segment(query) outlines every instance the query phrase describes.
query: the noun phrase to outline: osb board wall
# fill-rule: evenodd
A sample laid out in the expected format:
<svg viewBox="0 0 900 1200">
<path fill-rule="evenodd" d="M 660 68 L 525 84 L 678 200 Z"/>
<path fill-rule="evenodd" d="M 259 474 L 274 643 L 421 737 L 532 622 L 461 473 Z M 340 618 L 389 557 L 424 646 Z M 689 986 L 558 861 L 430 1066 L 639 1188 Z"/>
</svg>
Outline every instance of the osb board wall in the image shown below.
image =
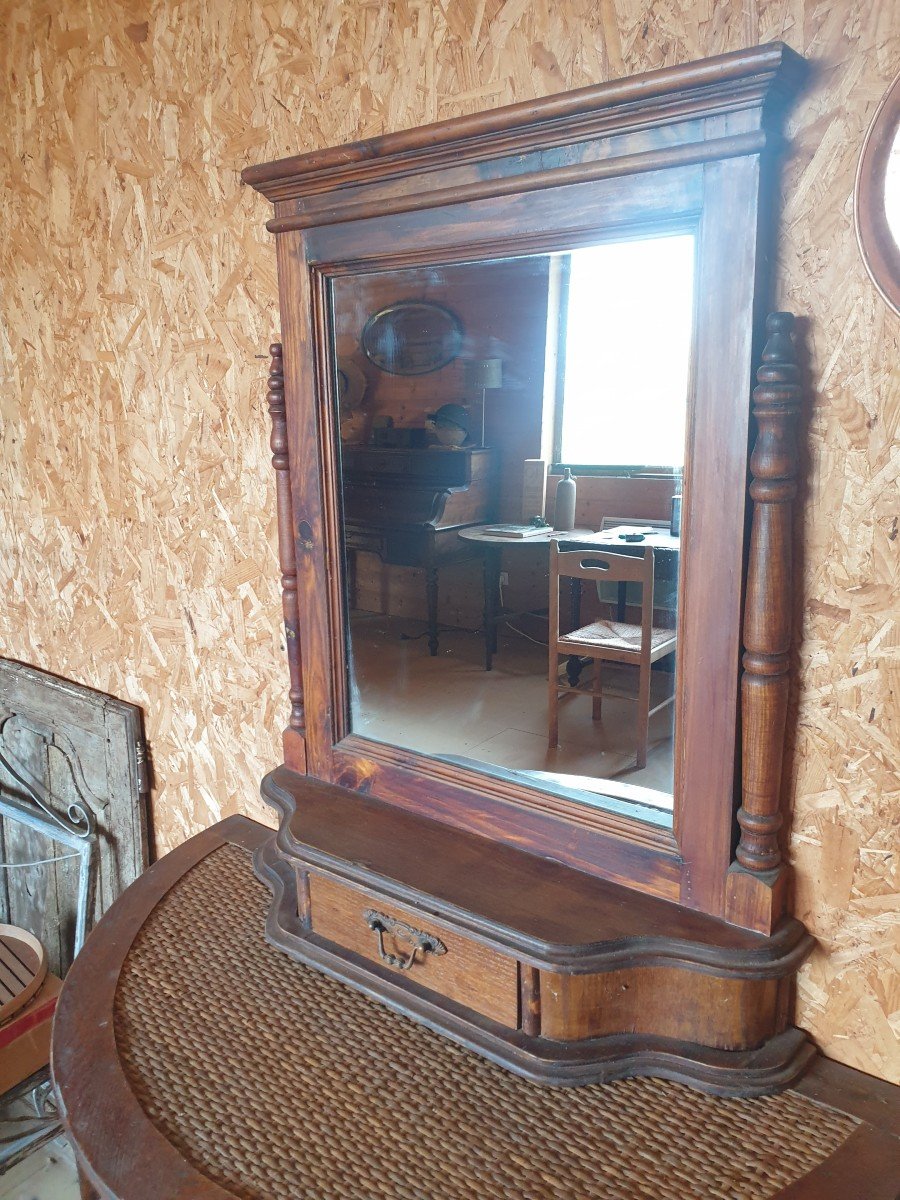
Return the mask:
<svg viewBox="0 0 900 1200">
<path fill-rule="evenodd" d="M 161 850 L 235 808 L 258 816 L 257 779 L 279 756 L 278 732 L 286 717 L 274 554 L 274 507 L 258 359 L 276 329 L 274 253 L 263 226 L 268 206 L 237 179 L 244 164 L 779 38 L 814 60 L 817 73 L 792 123 L 776 301 L 809 317 L 808 489 L 797 626 L 801 672 L 789 773 L 798 909 L 822 945 L 801 975 L 798 1019 L 831 1055 L 878 1075 L 900 1079 L 896 1040 L 900 976 L 892 966 L 890 937 L 898 893 L 896 825 L 900 731 L 900 637 L 896 623 L 898 431 L 898 329 L 863 272 L 852 233 L 852 183 L 863 132 L 899 61 L 893 6 L 880 0 L 661 0 L 400 0 L 390 3 L 211 0 L 3 0 L 1 14 L 3 187 L 0 191 L 3 443 L 0 650 L 144 705 L 156 766 L 155 820 Z"/>
</svg>

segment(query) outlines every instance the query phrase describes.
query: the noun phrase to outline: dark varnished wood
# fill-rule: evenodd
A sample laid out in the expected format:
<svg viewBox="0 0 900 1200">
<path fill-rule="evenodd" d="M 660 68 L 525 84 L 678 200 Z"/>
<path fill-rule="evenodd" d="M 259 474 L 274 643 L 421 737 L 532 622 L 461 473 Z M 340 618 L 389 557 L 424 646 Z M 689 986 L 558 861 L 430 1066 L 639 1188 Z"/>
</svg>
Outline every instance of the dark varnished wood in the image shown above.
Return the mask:
<svg viewBox="0 0 900 1200">
<path fill-rule="evenodd" d="M 798 965 L 813 946 L 801 922 L 788 918 L 771 939 L 681 906 L 651 897 L 512 846 L 457 829 L 349 790 L 305 778 L 282 767 L 270 774 L 263 783 L 263 797 L 279 811 L 278 851 L 289 860 L 299 860 L 423 909 L 452 915 L 457 927 L 496 943 L 540 966 L 579 970 L 619 964 L 644 965 L 679 962 L 685 966 L 753 977 L 773 977 Z"/>
<path fill-rule="evenodd" d="M 99 1194 L 95 1191 L 81 1171 L 79 1170 L 78 1175 L 79 1189 L 81 1200 L 98 1200 Z"/>
<path fill-rule="evenodd" d="M 528 1032 L 520 1018 L 520 1027 L 514 1030 L 419 984 L 395 970 L 364 958 L 343 946 L 305 931 L 296 911 L 291 865 L 269 841 L 255 855 L 256 874 L 273 889 L 274 901 L 267 923 L 268 940 L 302 962 L 314 967 L 438 1031 L 472 1051 L 537 1083 L 570 1086 L 645 1074 L 674 1079 L 720 1095 L 758 1095 L 784 1089 L 802 1074 L 815 1052 L 801 1031 L 789 1028 L 767 1038 L 762 1045 L 729 1050 L 692 1041 L 628 1030 L 604 1036 L 554 1040 Z M 668 1003 L 694 1007 L 699 1022 L 705 1022 L 708 1013 L 698 1003 L 699 990 L 692 987 L 693 971 L 673 967 L 666 977 L 665 992 Z M 631 988 L 637 979 L 636 971 L 623 969 L 619 985 Z M 635 1005 L 640 1006 L 644 999 L 638 986 L 634 990 Z M 533 1030 L 539 1023 L 533 1013 L 528 1025 Z"/>
<path fill-rule="evenodd" d="M 760 161 L 797 72 L 797 61 L 776 45 L 418 130 L 248 169 L 243 177 L 275 201 L 300 632 L 306 705 L 306 769 L 311 776 L 380 796 L 386 801 L 495 839 L 512 842 L 664 898 L 741 922 L 741 910 L 726 910 L 726 880 L 732 855 L 735 741 L 738 733 L 739 660 L 749 415 L 745 381 L 750 377 L 760 214 Z M 335 401 L 329 370 L 328 293 L 330 277 L 368 270 L 546 251 L 589 242 L 610 229 L 659 229 L 661 221 L 669 229 L 695 230 L 700 240 L 697 333 L 685 494 L 676 715 L 675 833 L 550 794 L 509 777 L 496 777 L 356 736 L 350 727 Z"/>
<path fill-rule="evenodd" d="M 232 1194 L 198 1173 L 158 1131 L 136 1101 L 119 1063 L 113 1025 L 114 998 L 121 968 L 143 923 L 187 871 L 220 846 L 231 843 L 257 850 L 266 844 L 270 830 L 243 818 L 230 818 L 181 846 L 142 876 L 99 923 L 70 973 L 61 996 L 54 1033 L 53 1064 L 61 1112 L 79 1162 L 84 1196 L 99 1200 L 233 1200 Z M 818 1057 L 796 1089 L 807 1097 L 857 1117 L 863 1123 L 840 1149 L 805 1179 L 780 1192 L 777 1200 L 843 1200 L 862 1195 L 868 1200 L 896 1200 L 898 1157 L 900 1153 L 898 1089 Z M 670 1044 L 657 1051 L 677 1074 L 677 1046 Z M 720 1053 L 710 1055 L 705 1068 L 714 1079 L 723 1057 Z M 647 1047 L 632 1043 L 634 1062 L 646 1061 Z M 765 1065 L 765 1052 L 746 1056 L 759 1070 Z M 260 1154 L 265 1154 L 265 1133 L 260 1138 Z M 248 1093 L 247 1104 L 252 1109 L 255 1097 Z"/>
<path fill-rule="evenodd" d="M 795 1087 L 798 1092 L 817 1102 L 852 1116 L 900 1140 L 900 1087 L 883 1080 L 820 1056 L 813 1067 Z"/>
<path fill-rule="evenodd" d="M 444 948 L 441 954 L 417 953 L 403 978 L 512 1028 L 518 1025 L 518 971 L 515 959 L 461 933 L 454 926 L 435 920 L 421 911 L 389 900 L 381 893 L 351 885 L 320 872 L 310 872 L 311 932 L 373 962 L 380 962 L 378 938 L 366 924 L 364 912 L 373 910 L 437 937 Z M 401 957 L 407 954 L 408 947 L 385 935 L 386 951 Z"/>
<path fill-rule="evenodd" d="M 281 816 L 280 832 L 257 861 L 275 896 L 268 932 L 274 943 L 534 1078 L 570 1083 L 677 1062 L 677 1076 L 723 1091 L 758 1091 L 790 1082 L 810 1055 L 802 1034 L 788 1029 L 789 980 L 811 943 L 801 925 L 785 917 L 785 873 L 777 857 L 790 575 L 791 428 L 797 395 L 779 316 L 759 379 L 752 539 L 747 537 L 748 397 L 765 270 L 763 170 L 798 63 L 783 47 L 772 46 L 250 169 L 243 176 L 274 202 L 284 354 L 285 398 L 305 716 L 305 766 L 289 759 L 262 789 Z M 677 642 L 674 828 L 670 830 L 532 787 L 511 772 L 494 774 L 368 739 L 352 731 L 339 444 L 331 358 L 330 281 L 368 272 L 550 252 L 646 231 L 691 231 L 697 238 L 695 337 L 688 419 Z M 518 1029 L 485 1018 L 485 1009 L 373 962 L 333 925 L 327 937 L 315 930 L 316 869 L 432 916 L 518 962 Z M 733 865 L 736 752 L 743 731 L 744 764 L 739 860 Z M 556 988 L 545 1022 L 541 997 Z M 744 644 L 743 730 L 739 708 Z"/>
<path fill-rule="evenodd" d="M 770 939 L 674 904 L 648 897 L 580 872 L 333 786 L 308 780 L 281 768 L 264 781 L 264 795 L 282 814 L 277 844 L 267 843 L 256 856 L 257 871 L 276 896 L 267 927 L 269 939 L 298 959 L 322 969 L 529 1078 L 556 1084 L 584 1083 L 652 1070 L 722 1093 L 754 1094 L 785 1086 L 801 1073 L 813 1052 L 801 1032 L 787 1028 L 786 984 L 813 943 L 799 922 L 787 919 Z M 360 916 L 367 905 L 445 939 L 448 951 L 444 958 L 423 958 L 408 971 L 381 960 Z M 296 864 L 311 881 L 311 917 L 295 886 Z M 452 942 L 446 931 L 465 935 Z"/>
<path fill-rule="evenodd" d="M 861 1125 L 837 1151 L 805 1177 L 777 1193 L 772 1200 L 847 1200 L 858 1197 L 862 1200 L 896 1200 L 900 1194 L 900 1140 L 868 1125 Z"/>
<path fill-rule="evenodd" d="M 481 557 L 480 547 L 459 537 L 460 529 L 495 519 L 496 457 L 490 449 L 464 447 L 449 457 L 440 450 L 362 447 L 345 449 L 342 461 L 342 494 L 344 542 L 348 558 L 361 549 L 377 555 L 386 564 L 425 568 L 429 651 L 433 657 L 438 654 L 438 573 L 441 568 Z M 352 604 L 352 588 L 347 591 Z"/>
<path fill-rule="evenodd" d="M 765 135 L 757 130 L 723 138 L 671 147 L 650 149 L 636 154 L 626 154 L 601 162 L 588 161 L 564 166 L 547 166 L 509 178 L 502 176 L 475 180 L 432 190 L 423 196 L 404 194 L 382 197 L 378 206 L 380 217 L 471 203 L 482 200 L 521 196 L 548 189 L 656 172 L 666 169 L 740 157 L 761 152 L 766 146 Z M 310 209 L 308 205 L 294 215 L 284 215 L 268 223 L 269 230 L 274 233 L 363 219 L 372 215 L 372 198 L 363 199 L 354 204 L 339 198 L 324 206 Z"/>
<path fill-rule="evenodd" d="M 799 371 L 792 341 L 793 316 L 777 312 L 767 318 L 767 340 L 753 396 L 758 435 L 751 459 L 753 512 L 745 607 L 742 696 L 742 801 L 736 817 L 741 831 L 735 862 L 728 877 L 728 917 L 738 922 L 768 933 L 785 911 L 785 871 L 780 852 L 782 755 L 787 714 L 792 623 L 792 506 L 797 490 L 798 456 L 795 429 L 800 403 Z"/>
<path fill-rule="evenodd" d="M 670 122 L 744 109 L 757 110 L 781 88 L 789 88 L 802 63 L 783 44 L 776 42 L 677 67 L 672 67 L 485 112 L 247 168 L 241 177 L 274 202 L 341 190 L 353 194 L 351 188 L 374 179 L 408 179 L 464 158 L 473 164 L 505 156 L 524 156 L 610 133 L 640 131 L 664 109 Z"/>
<path fill-rule="evenodd" d="M 664 1037 L 688 1043 L 697 1039 L 697 1010 L 704 1014 L 703 1038 L 706 1045 L 724 1050 L 757 1048 L 783 1029 L 772 1018 L 781 981 L 774 979 L 749 980 L 712 974 L 692 975 L 688 986 L 666 967 L 642 967 L 568 976 L 547 972 L 541 977 L 541 1035 L 548 1040 L 573 1041 L 614 1035 L 626 1030 L 632 1034 Z"/>
<path fill-rule="evenodd" d="M 276 487 L 278 541 L 286 651 L 290 681 L 289 697 L 290 703 L 289 725 L 285 735 L 285 758 L 305 765 L 304 740 L 305 732 L 302 673 L 298 624 L 297 576 L 293 528 L 293 509 L 291 491 L 283 366 L 283 352 L 281 343 L 274 343 L 270 348 L 270 365 L 267 398 L 272 427 L 270 442 Z"/>
</svg>

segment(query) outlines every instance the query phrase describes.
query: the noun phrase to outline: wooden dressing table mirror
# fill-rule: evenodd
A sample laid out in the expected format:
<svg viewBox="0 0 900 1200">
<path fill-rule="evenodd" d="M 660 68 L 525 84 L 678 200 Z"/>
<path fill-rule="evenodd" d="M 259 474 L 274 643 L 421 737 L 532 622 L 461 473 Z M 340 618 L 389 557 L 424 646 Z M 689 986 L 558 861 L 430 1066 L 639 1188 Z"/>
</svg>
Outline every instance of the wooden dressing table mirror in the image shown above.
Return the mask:
<svg viewBox="0 0 900 1200">
<path fill-rule="evenodd" d="M 274 348 L 269 388 L 291 704 L 283 761 L 261 784 L 281 823 L 255 859 L 274 896 L 267 932 L 273 944 L 532 1080 L 569 1085 L 638 1073 L 664 1075 L 724 1094 L 752 1094 L 784 1088 L 806 1067 L 814 1048 L 790 1022 L 792 978 L 813 943 L 790 913 L 780 800 L 791 630 L 791 521 L 800 390 L 789 314 L 766 315 L 777 125 L 803 63 L 775 44 L 247 169 L 243 178 L 273 202 L 283 342 Z M 547 651 L 539 624 L 504 630 L 504 651 L 485 672 L 479 627 L 481 579 L 462 530 L 492 520 L 519 522 L 525 459 L 549 461 L 548 517 L 556 478 L 569 465 L 578 481 L 577 526 L 599 531 L 608 517 L 666 521 L 676 492 L 682 496 L 680 546 L 668 576 L 654 579 L 653 618 L 675 648 L 653 668 L 653 694 L 675 696 L 651 721 L 647 767 L 635 771 L 631 667 L 605 664 L 621 694 L 596 705 L 566 697 L 557 749 L 547 746 Z M 364 541 L 379 519 L 384 539 L 426 524 L 467 572 L 442 607 L 439 654 L 410 573 L 429 563 Z M 375 363 L 363 350 L 372 317 L 402 303 L 441 307 L 462 332 L 449 351 L 407 314 L 396 344 L 383 335 Z M 515 547 L 504 585 L 537 610 L 547 607 L 547 540 L 542 548 Z M 584 589 L 582 623 L 640 611 L 640 597 L 619 601 L 602 582 Z M 366 398 L 349 434 L 339 415 L 339 361 L 365 376 Z M 456 447 L 425 433 L 428 416 L 445 403 L 468 413 L 466 440 Z M 389 421 L 401 442 L 394 462 L 377 469 L 374 434 Z M 384 501 L 385 478 L 405 483 L 417 504 Z M 391 355 L 426 369 L 391 372 Z"/>
</svg>

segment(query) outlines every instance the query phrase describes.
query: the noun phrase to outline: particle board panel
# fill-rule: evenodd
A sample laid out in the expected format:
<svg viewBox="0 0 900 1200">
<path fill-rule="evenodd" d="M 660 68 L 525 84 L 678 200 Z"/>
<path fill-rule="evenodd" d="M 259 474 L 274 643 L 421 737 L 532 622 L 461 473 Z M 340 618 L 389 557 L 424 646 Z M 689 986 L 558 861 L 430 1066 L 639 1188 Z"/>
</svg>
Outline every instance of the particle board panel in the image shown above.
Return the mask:
<svg viewBox="0 0 900 1200">
<path fill-rule="evenodd" d="M 275 268 L 265 201 L 239 185 L 239 170 L 248 164 L 780 38 L 814 61 L 808 90 L 791 121 L 773 304 L 810 317 L 805 504 L 798 519 L 797 661 L 785 795 L 795 808 L 791 838 L 799 909 L 821 946 L 801 975 L 797 1017 L 829 1055 L 877 1075 L 900 1080 L 898 975 L 891 958 L 896 913 L 900 641 L 896 621 L 900 390 L 898 326 L 868 280 L 857 251 L 851 218 L 854 172 L 865 129 L 897 66 L 898 36 L 892 6 L 875 0 L 824 5 L 817 0 L 661 0 L 461 0 L 454 4 L 199 0 L 187 7 L 171 0 L 7 0 L 0 11 L 0 157 L 0 411 L 4 465 L 0 481 L 0 650 L 142 704 L 156 764 L 155 833 L 161 851 L 236 809 L 268 821 L 257 797 L 258 778 L 280 758 L 279 733 L 288 716 L 275 553 L 275 518 L 261 356 L 276 332 Z"/>
</svg>

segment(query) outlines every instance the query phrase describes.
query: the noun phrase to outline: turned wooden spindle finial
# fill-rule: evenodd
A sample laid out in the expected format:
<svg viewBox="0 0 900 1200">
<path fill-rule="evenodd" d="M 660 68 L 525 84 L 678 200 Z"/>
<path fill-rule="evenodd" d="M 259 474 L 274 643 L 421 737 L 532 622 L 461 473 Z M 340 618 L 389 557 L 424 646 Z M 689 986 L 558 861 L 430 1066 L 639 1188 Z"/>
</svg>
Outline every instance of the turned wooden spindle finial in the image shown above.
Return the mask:
<svg viewBox="0 0 900 1200">
<path fill-rule="evenodd" d="M 787 713 L 792 620 L 792 504 L 797 492 L 798 457 L 795 427 L 800 405 L 799 371 L 792 336 L 794 317 L 788 312 L 771 313 L 766 322 L 767 339 L 753 395 L 758 434 L 750 461 L 753 510 L 743 633 L 744 648 L 741 690 L 742 714 L 742 803 L 737 815 L 741 833 L 735 856 L 741 869 L 759 876 L 778 871 L 781 865 L 779 831 L 783 821 L 780 805 L 783 747 Z"/>
<path fill-rule="evenodd" d="M 301 658 L 298 634 L 298 606 L 296 560 L 293 536 L 293 524 L 282 350 L 282 343 L 273 343 L 269 348 L 271 359 L 268 380 L 267 402 L 272 422 L 270 442 L 272 461 L 276 476 L 277 518 L 283 613 L 290 681 L 290 708 L 289 728 L 302 735 L 304 731 L 304 713 Z"/>
</svg>

